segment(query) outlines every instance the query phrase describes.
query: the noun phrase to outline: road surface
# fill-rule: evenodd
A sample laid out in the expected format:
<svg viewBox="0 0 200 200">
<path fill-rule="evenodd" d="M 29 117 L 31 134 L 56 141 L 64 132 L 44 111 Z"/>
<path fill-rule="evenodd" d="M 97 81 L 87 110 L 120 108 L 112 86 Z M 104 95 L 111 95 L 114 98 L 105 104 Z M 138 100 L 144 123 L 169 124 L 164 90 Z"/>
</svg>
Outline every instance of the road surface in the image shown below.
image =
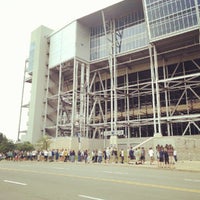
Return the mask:
<svg viewBox="0 0 200 200">
<path fill-rule="evenodd" d="M 200 200 L 200 173 L 198 172 L 181 171 L 165 169 L 151 168 L 144 168 L 139 166 L 116 164 L 96 164 L 52 162 L 22 162 L 4 161 L 0 163 L 0 200 L 73 200 L 133 200 L 167 200 L 171 199 L 176 200 Z"/>
</svg>

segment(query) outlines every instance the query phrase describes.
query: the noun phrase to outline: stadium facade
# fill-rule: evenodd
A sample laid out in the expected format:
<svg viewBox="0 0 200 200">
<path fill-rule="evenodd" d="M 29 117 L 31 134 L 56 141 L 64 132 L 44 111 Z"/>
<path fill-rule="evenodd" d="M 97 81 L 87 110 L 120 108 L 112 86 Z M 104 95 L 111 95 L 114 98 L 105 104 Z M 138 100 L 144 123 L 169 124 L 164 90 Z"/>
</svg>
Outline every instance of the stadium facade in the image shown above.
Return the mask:
<svg viewBox="0 0 200 200">
<path fill-rule="evenodd" d="M 26 106 L 22 101 L 18 137 L 25 141 L 36 143 L 41 136 L 47 135 L 53 138 L 69 138 L 73 137 L 95 139 L 108 139 L 116 134 L 118 138 L 133 138 L 152 137 L 156 135 L 173 136 L 196 135 L 200 134 L 200 0 L 125 0 L 80 18 L 55 31 L 43 26 L 38 28 L 32 32 L 29 59 L 25 62 L 24 85 L 31 85 L 30 103 Z M 28 117 L 27 130 L 21 130 L 22 112 L 28 108 Z"/>
</svg>

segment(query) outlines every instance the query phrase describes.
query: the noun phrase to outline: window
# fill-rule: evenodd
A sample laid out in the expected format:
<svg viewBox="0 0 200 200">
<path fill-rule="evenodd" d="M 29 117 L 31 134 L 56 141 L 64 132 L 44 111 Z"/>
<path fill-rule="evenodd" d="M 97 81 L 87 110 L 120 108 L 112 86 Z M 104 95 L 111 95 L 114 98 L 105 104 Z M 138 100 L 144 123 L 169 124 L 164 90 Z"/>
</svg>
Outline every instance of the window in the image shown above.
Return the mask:
<svg viewBox="0 0 200 200">
<path fill-rule="evenodd" d="M 179 33 L 180 30 L 186 29 L 191 27 L 197 25 L 197 15 L 195 7 L 195 0 L 176 0 L 178 1 L 170 0 L 158 0 L 156 1 L 146 0 L 147 6 L 147 10 L 149 22 L 150 27 L 151 37 L 154 38 L 172 33 Z M 200 4 L 200 0 L 198 0 L 198 4 Z"/>
</svg>

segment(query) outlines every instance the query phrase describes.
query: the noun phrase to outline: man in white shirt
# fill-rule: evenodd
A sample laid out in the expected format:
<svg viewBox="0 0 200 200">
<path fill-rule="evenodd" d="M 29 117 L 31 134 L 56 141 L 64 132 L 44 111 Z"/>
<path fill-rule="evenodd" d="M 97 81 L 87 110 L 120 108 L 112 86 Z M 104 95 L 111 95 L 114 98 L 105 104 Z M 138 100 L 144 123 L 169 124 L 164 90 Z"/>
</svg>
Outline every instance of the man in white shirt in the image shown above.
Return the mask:
<svg viewBox="0 0 200 200">
<path fill-rule="evenodd" d="M 149 153 L 150 159 L 150 165 L 153 164 L 154 158 L 154 152 L 152 148 L 153 147 L 149 148 L 148 155 Z"/>
</svg>

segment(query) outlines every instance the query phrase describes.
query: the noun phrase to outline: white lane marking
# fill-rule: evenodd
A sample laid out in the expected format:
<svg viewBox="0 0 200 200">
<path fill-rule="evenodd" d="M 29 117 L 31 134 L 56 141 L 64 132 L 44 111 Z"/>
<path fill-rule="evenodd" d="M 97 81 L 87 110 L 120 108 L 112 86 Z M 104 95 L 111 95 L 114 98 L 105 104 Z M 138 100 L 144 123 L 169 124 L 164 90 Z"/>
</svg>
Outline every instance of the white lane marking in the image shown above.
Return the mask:
<svg viewBox="0 0 200 200">
<path fill-rule="evenodd" d="M 28 184 L 24 183 L 14 181 L 4 180 L 4 182 L 14 184 L 25 186 Z"/>
<path fill-rule="evenodd" d="M 88 199 L 97 200 L 103 200 L 105 199 L 97 198 L 93 197 L 84 195 L 77 195 L 80 197 Z"/>
<path fill-rule="evenodd" d="M 184 179 L 185 181 L 194 182 L 200 182 L 200 180 L 196 179 Z"/>
<path fill-rule="evenodd" d="M 64 170 L 66 169 L 69 170 L 67 168 L 57 167 L 52 167 L 52 169 Z"/>
<path fill-rule="evenodd" d="M 104 173 L 116 174 L 121 175 L 127 175 L 129 173 L 121 172 L 116 172 L 108 171 L 104 171 Z"/>
</svg>

